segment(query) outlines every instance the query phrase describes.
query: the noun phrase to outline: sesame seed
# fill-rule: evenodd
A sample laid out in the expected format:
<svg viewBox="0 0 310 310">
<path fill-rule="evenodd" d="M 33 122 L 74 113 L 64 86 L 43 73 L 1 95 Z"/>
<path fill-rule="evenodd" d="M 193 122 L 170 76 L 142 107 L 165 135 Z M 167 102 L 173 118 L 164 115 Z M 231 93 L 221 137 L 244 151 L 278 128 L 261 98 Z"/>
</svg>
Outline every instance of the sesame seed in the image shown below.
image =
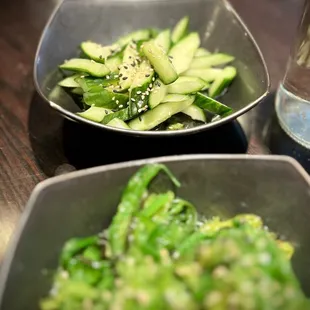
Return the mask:
<svg viewBox="0 0 310 310">
<path fill-rule="evenodd" d="M 93 60 L 91 60 L 91 63 L 95 63 L 95 61 Z"/>
<path fill-rule="evenodd" d="M 143 110 L 141 107 L 139 110 L 138 108 L 138 113 L 142 112 Z"/>
<path fill-rule="evenodd" d="M 145 95 L 146 93 L 147 97 L 149 95 L 149 91 L 146 91 Z"/>
<path fill-rule="evenodd" d="M 83 76 L 82 74 L 81 78 L 85 78 L 84 74 Z"/>
<path fill-rule="evenodd" d="M 171 59 L 173 59 L 173 56 L 169 55 L 168 57 Z"/>
<path fill-rule="evenodd" d="M 111 99 L 114 101 L 115 100 L 115 96 Z"/>
<path fill-rule="evenodd" d="M 153 83 L 149 84 L 149 88 L 152 88 L 153 85 L 151 84 Z"/>
<path fill-rule="evenodd" d="M 137 94 L 141 94 L 142 92 L 141 91 L 137 91 Z"/>
<path fill-rule="evenodd" d="M 112 112 L 116 112 L 117 110 L 116 109 L 112 109 Z"/>
<path fill-rule="evenodd" d="M 143 95 L 141 97 L 143 101 L 145 99 L 145 95 Z"/>
<path fill-rule="evenodd" d="M 101 55 L 99 55 L 99 59 L 102 59 L 104 57 Z"/>
<path fill-rule="evenodd" d="M 129 78 L 127 77 L 123 77 L 122 80 L 127 80 Z"/>
<path fill-rule="evenodd" d="M 118 75 L 115 75 L 114 78 L 118 78 Z"/>
<path fill-rule="evenodd" d="M 124 74 L 119 74 L 120 79 L 123 75 Z"/>
<path fill-rule="evenodd" d="M 119 105 L 119 108 L 123 108 L 123 105 Z"/>
<path fill-rule="evenodd" d="M 108 112 L 109 111 L 105 110 L 105 114 L 108 114 Z"/>
<path fill-rule="evenodd" d="M 128 67 L 128 66 L 124 66 L 124 67 L 127 71 Z"/>
<path fill-rule="evenodd" d="M 119 104 L 119 100 L 116 100 L 116 104 Z"/>
<path fill-rule="evenodd" d="M 152 81 L 155 81 L 155 77 L 154 78 L 153 76 Z"/>
<path fill-rule="evenodd" d="M 113 93 L 117 93 L 117 90 L 113 89 Z"/>
<path fill-rule="evenodd" d="M 101 83 L 98 85 L 101 87 L 103 87 L 103 84 Z"/>
<path fill-rule="evenodd" d="M 129 59 L 132 59 L 132 56 L 129 56 Z"/>
<path fill-rule="evenodd" d="M 110 79 L 110 76 L 108 75 L 105 77 L 108 79 Z"/>
<path fill-rule="evenodd" d="M 136 65 L 136 63 L 134 62 L 130 64 L 132 65 L 130 66 L 135 67 Z"/>
<path fill-rule="evenodd" d="M 135 102 L 135 99 L 133 98 L 131 98 L 131 101 Z"/>
<path fill-rule="evenodd" d="M 145 77 L 150 77 L 150 74 L 146 74 Z"/>
<path fill-rule="evenodd" d="M 143 103 L 143 101 L 139 101 L 138 104 L 139 107 L 142 107 Z"/>
</svg>

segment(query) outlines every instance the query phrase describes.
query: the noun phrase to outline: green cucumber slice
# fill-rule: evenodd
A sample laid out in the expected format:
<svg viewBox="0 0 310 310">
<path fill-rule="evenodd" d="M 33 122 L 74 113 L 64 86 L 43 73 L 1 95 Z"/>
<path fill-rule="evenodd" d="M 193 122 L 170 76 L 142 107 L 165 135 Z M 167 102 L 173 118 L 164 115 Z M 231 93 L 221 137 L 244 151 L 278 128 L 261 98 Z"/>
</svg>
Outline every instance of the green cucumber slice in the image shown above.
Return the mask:
<svg viewBox="0 0 310 310">
<path fill-rule="evenodd" d="M 75 80 L 81 76 L 80 74 L 77 74 L 67 77 L 58 83 L 58 85 L 62 87 L 73 88 L 79 87 L 79 85 L 77 81 Z"/>
<path fill-rule="evenodd" d="M 83 77 L 79 77 L 75 79 L 75 80 L 85 93 L 89 91 L 94 87 L 100 86 L 101 87 L 105 87 L 114 86 L 118 85 L 118 81 L 117 77 L 116 79 L 117 75 L 107 75 L 106 78 L 101 78 Z"/>
<path fill-rule="evenodd" d="M 137 67 L 140 60 L 139 54 L 138 53 L 136 44 L 132 43 L 128 44 L 124 51 L 123 59 L 123 63 L 120 67 L 119 73 L 120 81 L 119 83 L 122 90 L 125 90 L 129 88 L 133 82 L 135 77 Z"/>
<path fill-rule="evenodd" d="M 152 110 L 154 108 L 162 102 L 167 93 L 167 87 L 160 79 L 156 79 L 154 83 L 152 91 L 149 97 L 149 106 Z"/>
<path fill-rule="evenodd" d="M 60 65 L 59 67 L 64 70 L 67 70 L 80 72 L 84 72 L 96 77 L 103 77 L 110 73 L 110 70 L 104 64 L 98 63 L 92 60 L 86 59 L 77 58 L 73 58 Z"/>
<path fill-rule="evenodd" d="M 172 43 L 175 44 L 178 42 L 187 34 L 189 22 L 189 17 L 187 16 L 185 16 L 176 24 L 172 32 L 171 39 Z"/>
<path fill-rule="evenodd" d="M 109 109 L 118 110 L 123 108 L 127 106 L 127 103 L 129 99 L 128 94 L 116 93 L 106 88 L 102 88 L 101 86 L 95 86 L 88 91 L 83 94 L 83 98 L 86 105 L 92 106 L 101 107 Z"/>
<path fill-rule="evenodd" d="M 112 119 L 108 124 L 107 122 L 107 126 L 109 126 L 117 128 L 126 129 L 130 129 L 130 127 L 122 120 L 118 118 L 116 118 Z"/>
<path fill-rule="evenodd" d="M 211 82 L 215 80 L 216 78 L 222 74 L 223 69 L 213 68 L 209 68 L 205 69 L 190 69 L 188 70 L 181 75 L 186 76 L 198 77 L 202 79 L 206 82 Z"/>
<path fill-rule="evenodd" d="M 104 46 L 100 44 L 90 41 L 85 41 L 80 44 L 82 51 L 90 58 L 98 62 L 100 62 L 105 63 L 106 59 L 112 55 L 120 51 L 120 46 L 117 44 L 110 45 L 108 46 Z"/>
<path fill-rule="evenodd" d="M 160 102 L 163 103 L 172 102 L 176 102 L 183 101 L 188 99 L 188 95 L 174 94 L 169 94 L 164 97 L 164 99 Z"/>
<path fill-rule="evenodd" d="M 82 88 L 80 87 L 75 87 L 77 88 L 73 88 L 71 91 L 73 94 L 78 95 L 83 95 L 83 93 L 84 93 Z"/>
<path fill-rule="evenodd" d="M 192 104 L 194 100 L 194 96 L 189 96 L 188 99 L 180 102 L 171 102 L 158 105 L 157 107 L 144 113 L 137 118 L 134 119 L 129 122 L 129 127 L 134 130 L 141 130 L 143 131 L 152 129 L 168 119 L 173 115 L 178 113 L 185 109 Z"/>
<path fill-rule="evenodd" d="M 147 59 L 142 61 L 136 72 L 135 77 L 130 89 L 130 97 L 129 104 L 130 116 L 133 117 L 142 112 L 146 110 L 148 107 L 149 96 L 153 87 L 153 81 L 154 71 L 151 66 Z"/>
<path fill-rule="evenodd" d="M 195 32 L 193 32 L 188 35 L 180 41 L 175 45 L 172 48 L 169 53 L 172 63 L 177 73 L 179 74 L 188 70 L 196 52 L 200 44 L 200 41 L 199 34 Z"/>
<path fill-rule="evenodd" d="M 198 48 L 194 56 L 195 57 L 200 57 L 210 55 L 210 52 L 206 49 L 201 47 L 199 48 Z"/>
<path fill-rule="evenodd" d="M 143 48 L 142 49 L 144 54 L 148 59 L 154 68 L 159 77 L 165 84 L 169 84 L 174 82 L 178 77 L 178 75 L 174 67 L 165 53 L 154 41 L 150 41 L 143 44 Z"/>
<path fill-rule="evenodd" d="M 173 94 L 188 94 L 196 92 L 202 90 L 205 86 L 206 84 L 202 79 L 195 77 L 180 76 L 173 84 L 168 85 L 168 93 Z"/>
<path fill-rule="evenodd" d="M 111 113 L 113 112 L 109 109 L 104 108 L 100 107 L 93 106 L 91 107 L 85 111 L 81 112 L 79 112 L 76 114 L 82 117 L 95 122 L 99 122 L 99 123 L 103 120 L 106 115 Z"/>
<path fill-rule="evenodd" d="M 182 113 L 187 115 L 193 119 L 194 120 L 200 121 L 206 123 L 206 116 L 204 110 L 193 104 L 191 105 L 182 111 Z"/>
<path fill-rule="evenodd" d="M 233 61 L 234 57 L 230 55 L 221 53 L 216 53 L 218 54 L 211 54 L 206 56 L 198 57 L 194 58 L 190 65 L 190 69 L 197 69 L 208 68 L 213 66 L 217 66 L 227 64 Z"/>
<path fill-rule="evenodd" d="M 167 130 L 180 130 L 184 128 L 184 124 L 180 123 L 172 123 L 174 124 L 170 124 L 167 128 Z"/>
<path fill-rule="evenodd" d="M 107 60 L 106 58 L 105 64 L 109 69 L 112 73 L 118 73 L 119 71 L 119 67 L 122 63 L 122 59 L 120 55 L 116 55 L 111 57 L 110 56 Z"/>
<path fill-rule="evenodd" d="M 166 29 L 158 34 L 158 35 L 154 40 L 157 45 L 161 47 L 166 54 L 168 53 L 171 43 L 170 39 L 171 35 L 171 33 L 170 29 Z"/>
<path fill-rule="evenodd" d="M 212 113 L 219 115 L 227 114 L 232 112 L 232 109 L 229 107 L 221 103 L 214 99 L 203 94 L 198 92 L 196 95 L 195 101 L 194 104 L 199 107 Z"/>
<path fill-rule="evenodd" d="M 222 74 L 216 78 L 212 84 L 209 89 L 209 96 L 211 97 L 215 97 L 221 94 L 223 94 L 222 93 L 226 87 L 228 87 L 236 76 L 237 75 L 237 71 L 235 67 L 229 66 L 225 68 L 224 67 Z"/>
<path fill-rule="evenodd" d="M 114 118 L 118 118 L 124 121 L 126 121 L 130 119 L 129 111 L 129 107 L 126 108 L 113 113 L 107 114 L 101 122 L 101 123 L 106 124 L 113 120 Z"/>
<path fill-rule="evenodd" d="M 148 29 L 142 29 L 130 33 L 124 36 L 123 36 L 117 40 L 116 44 L 121 45 L 119 46 L 124 46 L 133 41 L 137 41 L 146 40 L 150 39 L 151 35 L 151 31 Z"/>
</svg>

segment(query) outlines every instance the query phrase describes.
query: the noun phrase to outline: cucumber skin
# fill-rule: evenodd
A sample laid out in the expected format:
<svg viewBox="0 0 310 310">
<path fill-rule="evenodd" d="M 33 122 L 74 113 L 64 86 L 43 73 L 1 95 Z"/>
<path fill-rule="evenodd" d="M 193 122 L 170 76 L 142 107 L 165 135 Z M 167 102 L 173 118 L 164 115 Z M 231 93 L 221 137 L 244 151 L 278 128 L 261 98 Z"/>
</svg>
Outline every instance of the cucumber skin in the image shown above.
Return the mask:
<svg viewBox="0 0 310 310">
<path fill-rule="evenodd" d="M 101 122 L 101 123 L 106 124 L 108 123 L 115 118 L 118 118 L 124 121 L 126 121 L 130 119 L 129 111 L 129 107 L 126 108 L 113 113 L 106 115 L 102 121 Z"/>
<path fill-rule="evenodd" d="M 211 82 L 215 80 L 218 76 L 222 74 L 223 69 L 213 68 L 208 68 L 204 69 L 190 69 L 183 73 L 182 76 L 189 76 L 198 77 L 205 81 L 206 82 Z"/>
<path fill-rule="evenodd" d="M 234 57 L 230 55 L 221 53 L 215 53 L 217 54 L 212 54 L 205 56 L 199 57 L 195 57 L 192 62 L 190 66 L 190 69 L 199 69 L 208 68 L 221 65 L 225 65 L 233 61 Z"/>
<path fill-rule="evenodd" d="M 159 105 L 167 94 L 167 87 L 160 79 L 156 79 L 154 83 L 153 90 L 150 95 L 148 104 L 150 108 L 151 109 L 152 109 Z M 155 85 L 159 83 L 160 83 L 160 87 Z"/>
<path fill-rule="evenodd" d="M 91 59 L 92 59 L 97 62 L 101 63 L 105 63 L 107 58 L 113 55 L 120 50 L 120 46 L 116 44 L 107 46 L 104 46 L 95 42 L 91 41 L 83 41 L 80 46 L 84 54 Z M 102 51 L 99 56 L 95 55 L 91 52 L 88 51 L 92 49 L 101 49 Z"/>
<path fill-rule="evenodd" d="M 129 127 L 134 130 L 141 130 L 143 131 L 152 129 L 168 119 L 173 115 L 178 113 L 185 109 L 189 106 L 194 102 L 194 96 L 192 96 L 188 99 L 181 102 L 173 102 L 161 104 L 152 110 L 147 111 L 137 118 L 134 119 L 129 122 Z"/>
<path fill-rule="evenodd" d="M 103 64 L 95 62 L 93 60 L 77 58 L 72 58 L 59 66 L 59 68 L 65 70 L 81 72 L 90 74 L 91 75 L 97 77 L 103 77 L 109 74 L 110 70 Z M 97 67 L 97 70 L 92 70 L 88 68 L 92 66 L 93 67 Z"/>
<path fill-rule="evenodd" d="M 203 109 L 215 114 L 220 115 L 227 115 L 227 113 L 231 113 L 232 111 L 233 110 L 229 107 L 199 92 L 196 95 L 195 99 L 194 104 Z"/>
<path fill-rule="evenodd" d="M 77 78 L 76 80 L 79 85 L 83 90 L 85 92 L 90 91 L 92 88 L 100 86 L 103 87 L 115 86 L 118 85 L 118 79 L 113 77 L 115 76 L 113 75 L 111 75 L 109 79 L 104 79 L 87 77 L 83 78 Z"/>
<path fill-rule="evenodd" d="M 123 36 L 116 41 L 116 44 L 119 44 L 120 46 L 124 46 L 134 40 L 134 41 L 147 40 L 151 38 L 152 34 L 151 30 L 149 29 L 143 29 L 135 31 Z"/>
<path fill-rule="evenodd" d="M 166 85 L 172 83 L 177 80 L 178 76 L 178 75 L 175 69 L 170 61 L 168 57 L 164 52 L 159 46 L 157 46 L 155 42 L 149 41 L 144 44 L 143 49 L 142 47 L 143 52 L 150 62 L 154 68 L 159 77 Z"/>
<path fill-rule="evenodd" d="M 130 127 L 122 120 L 118 118 L 116 118 L 112 119 L 108 124 L 107 122 L 107 126 L 109 126 L 117 128 L 126 129 L 130 129 Z"/>
<path fill-rule="evenodd" d="M 170 36 L 171 38 L 171 33 L 170 29 L 166 29 L 159 33 L 159 35 L 154 39 L 155 43 L 161 47 L 163 49 L 165 53 L 168 53 L 169 50 L 171 45 Z"/>
<path fill-rule="evenodd" d="M 80 75 L 76 74 L 71 76 L 65 78 L 59 82 L 58 81 L 58 85 L 62 87 L 73 88 L 79 87 L 78 81 L 77 83 L 75 79 L 80 77 Z"/>
<path fill-rule="evenodd" d="M 99 86 L 99 87 L 94 88 L 90 91 L 84 93 L 83 96 L 84 101 L 87 105 L 92 106 L 101 107 L 109 109 L 114 109 L 118 110 L 123 107 L 125 107 L 127 103 L 129 98 L 128 95 L 123 94 L 119 93 L 115 93 Z"/>
</svg>

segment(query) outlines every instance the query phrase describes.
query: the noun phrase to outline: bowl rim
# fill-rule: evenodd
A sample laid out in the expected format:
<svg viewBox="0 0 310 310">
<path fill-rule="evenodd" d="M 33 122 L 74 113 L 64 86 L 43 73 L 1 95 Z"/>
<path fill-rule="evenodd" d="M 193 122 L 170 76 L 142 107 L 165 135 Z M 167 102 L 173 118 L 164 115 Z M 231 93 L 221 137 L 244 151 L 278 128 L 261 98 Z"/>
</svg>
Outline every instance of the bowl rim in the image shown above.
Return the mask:
<svg viewBox="0 0 310 310">
<path fill-rule="evenodd" d="M 210 160 L 231 161 L 238 160 L 258 162 L 282 162 L 293 168 L 306 183 L 310 190 L 310 176 L 297 160 L 286 155 L 254 155 L 242 154 L 238 155 L 220 154 L 191 154 L 189 155 L 179 155 L 156 157 L 123 162 L 89 168 L 71 172 L 50 178 L 37 184 L 33 190 L 22 214 L 16 225 L 16 229 L 12 236 L 8 246 L 4 254 L 0 270 L 0 309 L 2 303 L 5 291 L 6 283 L 8 279 L 13 260 L 25 227 L 31 215 L 34 206 L 41 193 L 53 185 L 58 183 L 65 182 L 84 176 L 106 172 L 131 167 L 139 167 L 146 164 L 155 163 L 167 163 L 180 162 L 190 160 L 198 161 L 203 160 Z"/>
<path fill-rule="evenodd" d="M 57 111 L 64 117 L 76 122 L 87 124 L 98 128 L 128 135 L 139 136 L 159 137 L 160 136 L 178 136 L 192 134 L 214 128 L 229 122 L 239 117 L 249 111 L 262 101 L 269 94 L 271 85 L 270 76 L 265 59 L 254 37 L 239 15 L 228 0 L 222 0 L 224 7 L 233 14 L 237 21 L 245 31 L 247 35 L 250 39 L 259 57 L 264 69 L 264 76 L 266 79 L 266 88 L 264 93 L 256 99 L 241 109 L 217 121 L 208 123 L 191 128 L 172 131 L 149 131 L 133 130 L 118 128 L 91 121 L 65 109 L 56 103 L 48 99 L 43 93 L 38 81 L 37 73 L 37 65 L 40 51 L 49 28 L 58 11 L 66 0 L 62 0 L 56 5 L 45 26 L 41 34 L 37 48 L 34 61 L 33 77 L 36 90 L 39 94 L 49 105 L 49 106 Z M 125 0 L 113 0 L 116 2 L 125 2 Z M 165 0 L 150 0 L 153 1 L 167 1 Z M 141 1 L 151 1 L 149 0 L 138 0 Z"/>
</svg>

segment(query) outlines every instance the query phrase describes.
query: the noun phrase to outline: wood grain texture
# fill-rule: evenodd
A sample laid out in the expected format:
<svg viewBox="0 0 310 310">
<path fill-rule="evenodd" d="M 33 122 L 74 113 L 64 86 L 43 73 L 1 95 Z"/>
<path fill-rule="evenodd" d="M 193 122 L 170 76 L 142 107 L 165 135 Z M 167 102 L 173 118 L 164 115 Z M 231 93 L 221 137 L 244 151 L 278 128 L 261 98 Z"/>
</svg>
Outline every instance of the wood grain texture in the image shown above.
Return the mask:
<svg viewBox="0 0 310 310">
<path fill-rule="evenodd" d="M 84 131 L 81 127 L 63 120 L 62 118 L 44 105 L 34 90 L 32 72 L 34 56 L 39 37 L 44 26 L 57 1 L 49 0 L 2 0 L 0 14 L 0 168 L 0 259 L 6 248 L 8 242 L 28 198 L 35 185 L 42 180 L 53 175 L 92 165 L 100 164 L 100 156 L 95 160 L 91 162 L 81 160 L 85 154 L 85 149 L 93 147 L 91 143 L 84 145 L 80 143 L 83 138 L 96 135 L 92 130 Z M 257 40 L 265 56 L 271 74 L 273 90 L 276 86 L 283 74 L 290 44 L 293 37 L 302 1 L 296 0 L 231 0 L 234 6 L 246 23 Z M 259 137 L 254 135 L 250 138 L 249 153 L 261 153 L 266 151 L 260 146 Z M 215 143 L 209 151 L 218 152 L 230 152 L 224 147 Z M 254 118 L 259 118 L 261 106 L 251 112 Z M 225 136 L 230 127 L 222 128 L 220 134 Z M 71 139 L 77 131 L 81 134 L 78 139 Z M 84 150 L 83 156 L 75 157 Z M 235 138 L 229 138 L 233 145 Z M 103 144 L 105 138 L 101 137 Z M 91 150 L 96 153 L 96 149 Z"/>
</svg>

